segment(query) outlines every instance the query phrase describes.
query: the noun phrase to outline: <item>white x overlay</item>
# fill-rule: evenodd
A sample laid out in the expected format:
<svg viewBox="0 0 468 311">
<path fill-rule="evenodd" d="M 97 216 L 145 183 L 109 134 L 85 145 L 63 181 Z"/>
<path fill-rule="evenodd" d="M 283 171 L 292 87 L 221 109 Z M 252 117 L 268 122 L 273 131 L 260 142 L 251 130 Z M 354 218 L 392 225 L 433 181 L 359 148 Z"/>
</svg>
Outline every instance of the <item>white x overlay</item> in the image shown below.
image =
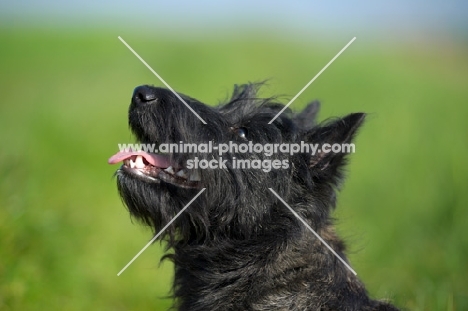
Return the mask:
<svg viewBox="0 0 468 311">
<path fill-rule="evenodd" d="M 203 187 L 192 200 L 181 210 L 175 215 L 173 219 L 156 234 L 130 261 L 116 276 L 120 276 L 143 252 L 167 229 L 197 198 L 202 193 L 207 189 Z M 301 89 L 297 95 L 292 98 L 289 102 L 269 123 L 270 124 L 294 102 L 335 60 L 353 43 L 356 38 L 355 36 L 351 41 L 336 54 L 319 72 Z M 268 188 L 307 228 L 351 271 L 355 276 L 357 274 L 346 261 L 341 258 L 310 226 L 307 222 L 302 219 L 272 188 Z M 169 86 L 137 53 L 119 36 L 118 38 L 141 62 L 183 103 L 187 106 L 187 108 L 205 124 L 207 124 L 185 101 L 182 97 Z"/>
</svg>

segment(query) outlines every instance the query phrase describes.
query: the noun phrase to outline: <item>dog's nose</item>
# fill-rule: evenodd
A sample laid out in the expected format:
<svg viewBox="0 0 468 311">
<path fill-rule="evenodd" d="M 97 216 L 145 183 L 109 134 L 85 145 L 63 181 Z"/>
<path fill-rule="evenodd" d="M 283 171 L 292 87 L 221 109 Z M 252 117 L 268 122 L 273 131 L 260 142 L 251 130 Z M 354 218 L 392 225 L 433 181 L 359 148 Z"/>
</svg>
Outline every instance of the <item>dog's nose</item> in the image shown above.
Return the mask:
<svg viewBox="0 0 468 311">
<path fill-rule="evenodd" d="M 141 86 L 139 86 L 135 88 L 133 95 L 133 101 L 138 102 L 144 102 L 142 103 L 154 101 L 157 97 L 157 89 L 153 87 L 145 85 Z"/>
</svg>

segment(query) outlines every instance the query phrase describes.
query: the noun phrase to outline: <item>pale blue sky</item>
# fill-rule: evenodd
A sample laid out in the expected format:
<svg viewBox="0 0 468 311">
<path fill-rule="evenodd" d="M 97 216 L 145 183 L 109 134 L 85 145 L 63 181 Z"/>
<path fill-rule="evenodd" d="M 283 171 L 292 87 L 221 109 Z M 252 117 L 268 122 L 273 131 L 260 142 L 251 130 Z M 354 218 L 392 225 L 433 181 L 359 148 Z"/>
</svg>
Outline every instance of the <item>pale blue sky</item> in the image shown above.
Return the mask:
<svg viewBox="0 0 468 311">
<path fill-rule="evenodd" d="M 189 32 L 214 32 L 234 30 L 245 28 L 251 30 L 259 29 L 289 32 L 340 33 L 346 35 L 358 32 L 378 36 L 383 31 L 401 36 L 417 34 L 437 35 L 454 34 L 467 38 L 468 26 L 468 1 L 462 0 L 437 1 L 433 0 L 419 0 L 407 1 L 403 0 L 383 1 L 359 0 L 348 1 L 344 0 L 336 1 L 268 1 L 264 0 L 252 1 L 243 0 L 233 1 L 209 1 L 205 0 L 193 1 L 184 0 L 168 1 L 116 1 L 106 0 L 102 1 L 90 0 L 79 1 L 23 0 L 23 1 L 0 2 L 0 25 L 14 27 L 28 24 L 67 27 L 94 27 L 99 24 L 108 27 L 120 27 L 143 28 L 149 26 L 180 33 Z"/>
</svg>

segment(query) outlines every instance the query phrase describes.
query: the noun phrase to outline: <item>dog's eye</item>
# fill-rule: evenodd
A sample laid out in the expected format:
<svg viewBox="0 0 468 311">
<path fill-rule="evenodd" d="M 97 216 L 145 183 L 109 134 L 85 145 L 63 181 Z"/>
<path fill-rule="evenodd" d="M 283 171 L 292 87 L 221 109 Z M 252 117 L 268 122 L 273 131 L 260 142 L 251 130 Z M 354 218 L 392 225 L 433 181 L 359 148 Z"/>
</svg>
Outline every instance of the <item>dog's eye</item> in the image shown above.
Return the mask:
<svg viewBox="0 0 468 311">
<path fill-rule="evenodd" d="M 247 132 L 248 132 L 246 128 L 242 127 L 238 128 L 235 131 L 238 136 L 245 139 L 247 138 Z"/>
</svg>

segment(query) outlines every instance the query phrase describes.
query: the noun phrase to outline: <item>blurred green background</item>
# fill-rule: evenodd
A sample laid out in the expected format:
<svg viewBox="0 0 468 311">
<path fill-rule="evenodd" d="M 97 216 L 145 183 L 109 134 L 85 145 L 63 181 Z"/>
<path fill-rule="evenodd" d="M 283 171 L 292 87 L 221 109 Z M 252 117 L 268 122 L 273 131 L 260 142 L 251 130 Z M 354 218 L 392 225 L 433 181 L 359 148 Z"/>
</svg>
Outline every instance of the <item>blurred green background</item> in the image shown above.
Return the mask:
<svg viewBox="0 0 468 311">
<path fill-rule="evenodd" d="M 459 19 L 464 3 L 453 1 L 451 10 L 429 3 L 426 19 L 420 7 L 371 7 L 370 2 L 359 1 L 362 14 L 344 20 L 346 8 L 314 7 L 298 0 L 273 7 L 226 1 L 226 11 L 218 4 L 214 9 L 204 1 L 196 6 L 183 1 L 157 6 L 138 4 L 129 7 L 119 4 L 111 10 L 103 4 L 93 8 L 89 1 L 69 7 L 48 2 L 27 1 L 21 4 L 2 4 L 0 28 L 0 271 L 0 310 L 166 310 L 172 302 L 168 299 L 173 269 L 169 261 L 159 265 L 161 247 L 152 246 L 118 278 L 116 273 L 150 240 L 150 231 L 131 221 L 117 194 L 113 173 L 118 167 L 106 165 L 107 158 L 117 151 L 117 143 L 134 142 L 127 126 L 127 110 L 133 87 L 142 84 L 162 85 L 116 37 L 121 35 L 174 89 L 213 105 L 227 98 L 234 84 L 270 79 L 264 95 L 282 94 L 286 103 L 355 35 L 357 39 L 293 104 L 293 109 L 299 109 L 312 99 L 322 100 L 321 120 L 358 111 L 369 112 L 369 117 L 357 140 L 357 152 L 352 157 L 347 181 L 340 195 L 336 216 L 338 229 L 349 245 L 351 263 L 374 297 L 390 299 L 407 310 L 468 310 L 468 167 L 468 41 L 465 35 L 467 27 Z"/>
</svg>

